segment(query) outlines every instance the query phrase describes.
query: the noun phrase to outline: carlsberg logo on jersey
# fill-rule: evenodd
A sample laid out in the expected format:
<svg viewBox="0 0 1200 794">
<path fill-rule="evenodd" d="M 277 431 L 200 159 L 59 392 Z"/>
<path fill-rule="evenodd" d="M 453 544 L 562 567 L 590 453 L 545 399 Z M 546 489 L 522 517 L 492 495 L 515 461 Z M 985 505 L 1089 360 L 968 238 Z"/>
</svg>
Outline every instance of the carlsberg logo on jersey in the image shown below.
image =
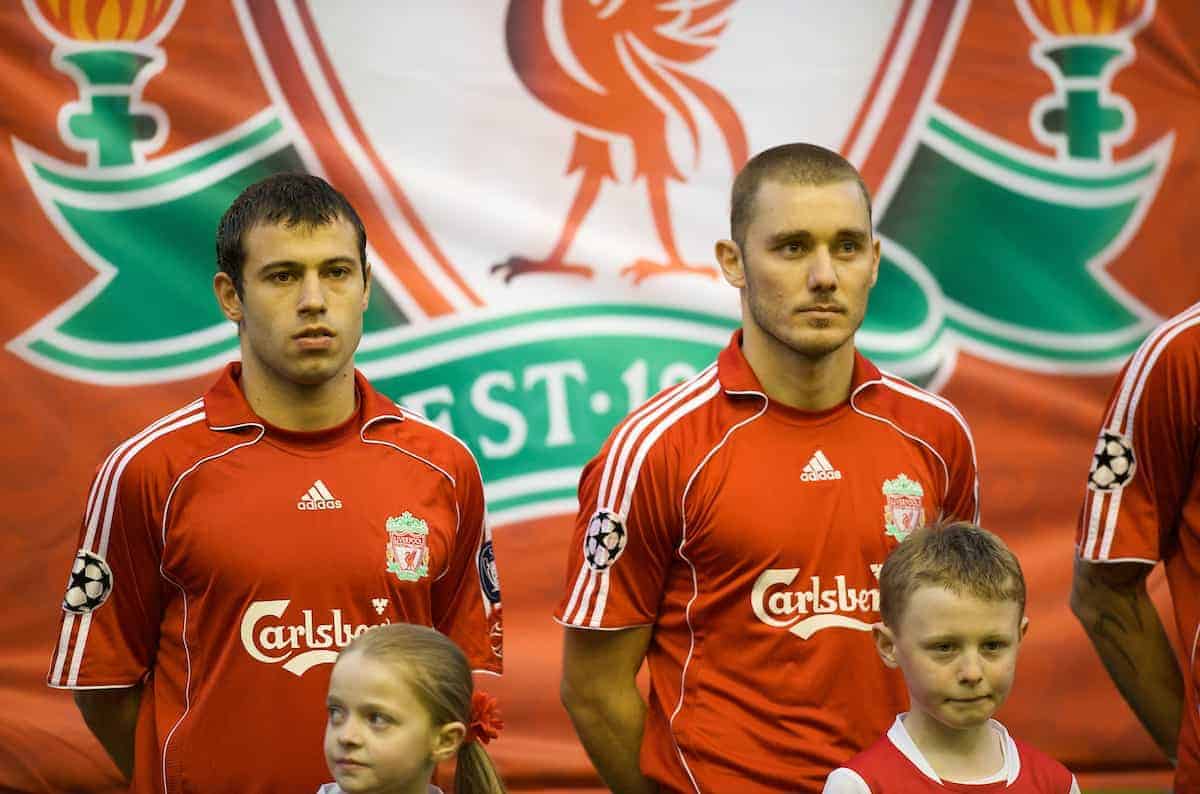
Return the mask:
<svg viewBox="0 0 1200 794">
<path fill-rule="evenodd" d="M 386 619 L 377 624 L 353 624 L 344 620 L 342 610 L 332 609 L 320 615 L 307 608 L 284 619 L 291 600 L 254 601 L 244 613 L 240 627 L 240 636 L 244 649 L 254 660 L 268 664 L 282 664 L 283 669 L 297 676 L 301 676 L 315 665 L 335 663 L 339 651 L 373 625 L 382 625 L 392 622 Z"/>
<path fill-rule="evenodd" d="M 879 591 L 877 587 L 859 588 L 848 585 L 846 575 L 835 575 L 832 581 L 813 575 L 803 582 L 796 582 L 799 568 L 785 569 L 769 569 L 760 574 L 753 586 L 750 599 L 754 614 L 762 622 L 777 628 L 785 628 L 802 639 L 807 639 L 817 632 L 829 628 L 845 628 L 869 632 L 879 610 Z"/>
<path fill-rule="evenodd" d="M 246 185 L 279 170 L 321 173 L 347 195 L 365 221 L 374 283 L 357 362 L 378 387 L 464 438 L 480 462 L 495 523 L 572 510 L 579 469 L 631 407 L 709 364 L 738 323 L 738 295 L 716 277 L 712 241 L 726 234 L 728 186 L 751 153 L 788 140 L 810 140 L 841 149 L 873 187 L 883 261 L 858 346 L 884 368 L 935 387 L 949 375 L 959 349 L 1037 372 L 1109 372 L 1119 366 L 1158 319 L 1105 270 L 1139 231 L 1172 158 L 1173 132 L 1151 127 L 1148 144 L 1118 160 L 1113 152 L 1134 133 L 1138 109 L 1112 89 L 1114 76 L 1138 58 L 1135 36 L 1155 15 L 1155 0 L 1129 0 L 1089 29 L 1069 27 L 1079 16 L 1054 12 L 1060 0 L 989 8 L 1036 37 L 1032 48 L 1013 36 L 1009 66 L 1040 71 L 1048 92 L 1013 118 L 969 119 L 937 100 L 958 59 L 959 35 L 973 6 L 968 2 L 892 3 L 870 15 L 830 6 L 805 18 L 805 35 L 892 60 L 842 59 L 836 69 L 807 69 L 787 45 L 797 23 L 789 3 L 740 3 L 701 12 L 689 4 L 593 4 L 567 15 L 554 3 L 514 1 L 486 13 L 465 0 L 422 5 L 420 14 L 395 3 L 357 4 L 351 18 L 336 3 L 282 4 L 232 0 L 238 40 L 255 69 L 233 74 L 194 52 L 196 34 L 175 36 L 185 0 L 160 3 L 144 14 L 118 3 L 105 4 L 103 30 L 89 30 L 57 1 L 23 0 L 27 23 L 53 45 L 44 69 L 69 75 L 78 96 L 46 119 L 74 159 L 63 160 L 14 135 L 10 142 L 30 193 L 55 236 L 31 257 L 53 261 L 64 244 L 95 272 L 86 285 L 7 344 L 24 361 L 66 378 L 112 386 L 156 383 L 207 374 L 238 353 L 237 331 L 220 313 L 211 295 L 213 231 L 224 208 Z M 196 94 L 219 89 L 227 97 L 218 133 L 187 137 L 212 123 L 185 123 Z M 1041 151 L 995 134 L 1014 123 L 1027 125 Z M 802 480 L 827 488 L 837 469 L 819 463 Z M 806 97 L 792 108 L 773 101 L 779 95 Z"/>
</svg>

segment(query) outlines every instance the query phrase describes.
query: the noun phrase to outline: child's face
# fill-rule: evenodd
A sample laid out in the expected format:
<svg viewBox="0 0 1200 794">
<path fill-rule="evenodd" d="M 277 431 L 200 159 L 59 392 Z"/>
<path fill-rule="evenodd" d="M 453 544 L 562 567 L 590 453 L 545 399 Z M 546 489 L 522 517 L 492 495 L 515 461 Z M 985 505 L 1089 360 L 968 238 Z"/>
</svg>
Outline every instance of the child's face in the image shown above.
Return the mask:
<svg viewBox="0 0 1200 794">
<path fill-rule="evenodd" d="M 426 791 L 435 764 L 456 752 L 461 731 L 447 736 L 446 726 L 434 726 L 426 710 L 415 696 L 405 676 L 398 675 L 394 667 L 354 652 L 340 657 L 332 672 L 327 704 L 329 714 L 324 743 L 327 763 L 338 785 L 348 794 L 373 794 L 388 792 Z"/>
<path fill-rule="evenodd" d="M 912 707 L 949 728 L 960 729 L 984 724 L 1005 700 L 1013 684 L 1018 647 L 1028 624 L 1016 601 L 983 601 L 968 595 L 960 595 L 941 587 L 924 585 L 913 593 L 895 631 L 876 623 L 877 646 L 886 665 L 903 669 Z"/>
</svg>

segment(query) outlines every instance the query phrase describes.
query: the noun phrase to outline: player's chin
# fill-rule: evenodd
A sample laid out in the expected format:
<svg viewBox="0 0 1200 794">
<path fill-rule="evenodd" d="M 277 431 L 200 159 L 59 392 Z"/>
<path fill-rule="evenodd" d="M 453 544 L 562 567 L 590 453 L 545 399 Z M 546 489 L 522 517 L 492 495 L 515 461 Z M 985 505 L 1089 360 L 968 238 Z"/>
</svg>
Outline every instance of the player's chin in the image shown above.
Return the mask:
<svg viewBox="0 0 1200 794">
<path fill-rule="evenodd" d="M 790 334 L 788 340 L 788 346 L 794 351 L 807 358 L 815 359 L 824 357 L 841 348 L 850 339 L 850 334 L 843 328 L 834 327 L 816 328 L 809 327 Z"/>
</svg>

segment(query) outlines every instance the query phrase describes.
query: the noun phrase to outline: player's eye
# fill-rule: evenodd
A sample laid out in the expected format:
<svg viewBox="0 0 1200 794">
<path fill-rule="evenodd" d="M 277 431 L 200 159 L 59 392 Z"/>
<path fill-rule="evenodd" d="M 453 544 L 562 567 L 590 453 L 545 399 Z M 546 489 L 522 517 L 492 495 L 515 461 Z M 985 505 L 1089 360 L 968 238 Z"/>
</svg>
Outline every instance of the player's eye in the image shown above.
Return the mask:
<svg viewBox="0 0 1200 794">
<path fill-rule="evenodd" d="M 268 275 L 268 280 L 278 284 L 286 284 L 293 280 L 293 274 L 288 271 L 275 271 Z"/>
<path fill-rule="evenodd" d="M 349 276 L 351 272 L 350 268 L 343 266 L 336 266 L 331 268 L 327 271 L 327 275 L 335 279 L 343 279 Z"/>
<path fill-rule="evenodd" d="M 859 251 L 860 247 L 857 241 L 850 239 L 842 239 L 837 245 L 837 250 L 843 254 L 853 254 Z"/>
</svg>

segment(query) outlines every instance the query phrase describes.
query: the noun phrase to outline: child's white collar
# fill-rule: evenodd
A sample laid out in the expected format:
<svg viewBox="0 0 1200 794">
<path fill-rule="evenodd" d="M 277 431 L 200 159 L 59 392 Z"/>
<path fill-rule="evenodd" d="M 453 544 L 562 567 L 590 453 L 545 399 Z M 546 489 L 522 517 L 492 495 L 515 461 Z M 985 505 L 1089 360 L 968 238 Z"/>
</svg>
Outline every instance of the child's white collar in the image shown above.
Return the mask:
<svg viewBox="0 0 1200 794">
<path fill-rule="evenodd" d="M 1020 758 L 1015 745 L 1004 726 L 994 719 L 988 719 L 988 726 L 1000 736 L 1003 759 L 1002 767 L 994 774 L 981 779 L 970 781 L 955 781 L 968 784 L 983 784 L 1003 781 L 1010 786 L 1020 774 Z M 898 715 L 887 735 L 890 742 L 926 776 L 937 783 L 943 782 L 933 769 L 904 727 L 903 718 L 907 712 Z"/>
</svg>

